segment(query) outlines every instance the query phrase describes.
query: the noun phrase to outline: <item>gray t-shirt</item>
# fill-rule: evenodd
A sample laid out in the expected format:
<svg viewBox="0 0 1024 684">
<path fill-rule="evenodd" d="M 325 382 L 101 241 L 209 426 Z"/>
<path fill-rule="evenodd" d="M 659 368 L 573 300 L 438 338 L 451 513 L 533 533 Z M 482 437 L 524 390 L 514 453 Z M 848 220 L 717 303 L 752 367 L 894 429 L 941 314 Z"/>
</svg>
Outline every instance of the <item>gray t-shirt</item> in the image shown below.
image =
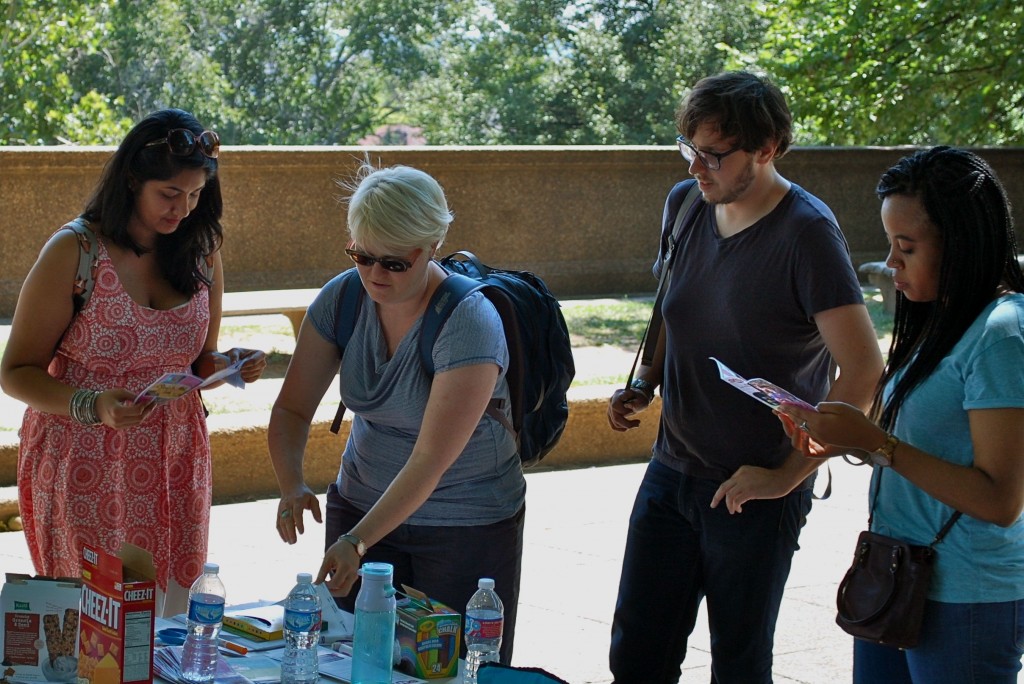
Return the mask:
<svg viewBox="0 0 1024 684">
<path fill-rule="evenodd" d="M 848 304 L 863 304 L 863 297 L 845 240 L 829 207 L 794 183 L 788 193 L 768 215 L 738 234 L 725 238 L 718 235 L 713 208 L 704 205 L 680 243 L 663 304 L 667 346 L 660 431 L 654 450 L 655 458 L 675 470 L 722 482 L 744 464 L 776 468 L 793 449 L 776 416 L 765 406 L 720 380 L 712 355 L 746 378 L 765 378 L 813 404 L 828 395 L 830 354 L 813 319 L 817 313 Z M 686 191 L 681 183 L 672 193 Z"/>
<path fill-rule="evenodd" d="M 408 331 L 390 360 L 374 302 L 366 294 L 341 365 L 341 397 L 354 417 L 337 482 L 340 494 L 363 511 L 372 507 L 408 460 L 419 433 L 432 382 L 418 357 L 422 318 Z M 467 526 L 495 523 L 514 515 L 525 502 L 525 481 L 512 434 L 498 422 L 485 413 L 460 456 L 445 472 L 433 494 L 406 522 L 414 525 Z M 505 375 L 509 358 L 501 321 L 492 304 L 479 292 L 464 298 L 445 323 L 433 347 L 435 374 L 474 364 L 493 363 L 501 370 L 492 395 L 508 404 L 509 393 Z M 340 287 L 340 275 L 325 285 L 309 308 L 308 315 L 319 335 L 334 342 L 336 301 Z"/>
</svg>

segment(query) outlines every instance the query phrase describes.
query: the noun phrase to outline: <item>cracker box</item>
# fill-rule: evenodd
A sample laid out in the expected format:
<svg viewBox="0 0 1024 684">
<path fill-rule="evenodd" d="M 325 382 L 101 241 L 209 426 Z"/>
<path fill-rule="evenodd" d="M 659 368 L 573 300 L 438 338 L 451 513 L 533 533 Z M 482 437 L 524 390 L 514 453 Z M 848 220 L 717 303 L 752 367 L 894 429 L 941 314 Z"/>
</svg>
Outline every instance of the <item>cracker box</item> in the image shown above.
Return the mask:
<svg viewBox="0 0 1024 684">
<path fill-rule="evenodd" d="M 151 554 L 136 546 L 124 543 L 117 557 L 90 546 L 83 546 L 81 620 L 79 645 L 78 684 L 121 684 L 131 682 L 151 682 L 153 678 L 153 640 L 156 590 L 155 571 Z"/>
<path fill-rule="evenodd" d="M 0 592 L 0 611 L 2 618 L 0 625 L 0 648 L 2 652 L 0 663 L 0 681 L 37 681 L 74 682 L 77 672 L 78 653 L 79 607 L 81 585 L 78 579 L 35 577 L 9 573 Z"/>
<path fill-rule="evenodd" d="M 396 634 L 401 646 L 401 661 L 400 669 L 408 674 L 425 679 L 446 678 L 454 677 L 458 672 L 458 665 L 462 619 L 460 614 L 440 602 L 432 601 L 423 593 L 403 585 L 405 596 L 398 600 Z"/>
</svg>

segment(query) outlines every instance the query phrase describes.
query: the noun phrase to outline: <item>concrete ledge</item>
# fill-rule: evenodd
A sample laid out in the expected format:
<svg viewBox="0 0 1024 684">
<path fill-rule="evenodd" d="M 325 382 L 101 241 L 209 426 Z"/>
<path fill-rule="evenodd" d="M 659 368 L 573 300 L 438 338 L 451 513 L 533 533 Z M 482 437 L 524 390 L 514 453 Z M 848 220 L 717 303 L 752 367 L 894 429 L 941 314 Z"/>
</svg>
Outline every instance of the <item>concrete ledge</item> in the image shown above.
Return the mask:
<svg viewBox="0 0 1024 684">
<path fill-rule="evenodd" d="M 607 398 L 614 389 L 609 387 L 587 387 L 571 400 L 568 424 L 558 446 L 539 464 L 530 470 L 549 470 L 642 461 L 648 458 L 657 434 L 661 403 L 659 398 L 642 416 L 640 427 L 625 433 L 614 432 L 608 427 L 606 415 Z M 216 416 L 210 418 L 210 434 L 213 457 L 213 500 L 217 504 L 276 497 L 279 491 L 267 448 L 266 430 L 267 416 L 246 414 L 220 419 Z M 306 453 L 305 472 L 307 484 L 316 491 L 324 491 L 336 477 L 350 422 L 344 420 L 339 436 L 330 433 L 331 411 L 319 413 L 311 428 Z M 18 444 L 0 444 L 0 519 L 4 520 L 18 513 L 15 483 Z"/>
<path fill-rule="evenodd" d="M 227 292 L 223 294 L 222 309 L 222 316 L 262 315 L 267 314 L 284 314 L 292 324 L 294 337 L 297 337 L 306 310 L 320 290 L 316 288 L 299 289 L 266 290 L 239 292 Z"/>
</svg>

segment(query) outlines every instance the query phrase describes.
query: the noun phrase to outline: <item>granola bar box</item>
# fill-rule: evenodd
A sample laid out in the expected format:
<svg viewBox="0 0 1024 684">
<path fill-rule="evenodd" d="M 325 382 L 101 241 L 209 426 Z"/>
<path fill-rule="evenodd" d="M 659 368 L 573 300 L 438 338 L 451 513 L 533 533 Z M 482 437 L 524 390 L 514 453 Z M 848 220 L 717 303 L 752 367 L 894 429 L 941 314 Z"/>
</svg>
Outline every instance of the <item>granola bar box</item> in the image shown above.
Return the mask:
<svg viewBox="0 0 1024 684">
<path fill-rule="evenodd" d="M 154 563 L 150 552 L 125 542 L 116 557 L 99 549 L 88 546 L 83 546 L 81 617 L 79 645 L 78 684 L 122 684 L 132 682 L 151 682 L 153 678 L 153 642 L 156 588 Z"/>
<path fill-rule="evenodd" d="M 0 648 L 2 655 L 0 662 L 0 682 L 15 681 L 37 681 L 74 682 L 77 671 L 77 646 L 79 627 L 79 604 L 82 588 L 78 579 L 38 577 L 9 573 L 0 591 Z"/>
<path fill-rule="evenodd" d="M 458 666 L 462 616 L 451 608 L 437 601 L 433 601 L 421 592 L 404 585 L 405 596 L 397 601 L 397 615 L 396 636 L 400 644 L 401 660 L 400 669 L 404 672 L 423 679 L 450 678 L 458 674 Z"/>
</svg>

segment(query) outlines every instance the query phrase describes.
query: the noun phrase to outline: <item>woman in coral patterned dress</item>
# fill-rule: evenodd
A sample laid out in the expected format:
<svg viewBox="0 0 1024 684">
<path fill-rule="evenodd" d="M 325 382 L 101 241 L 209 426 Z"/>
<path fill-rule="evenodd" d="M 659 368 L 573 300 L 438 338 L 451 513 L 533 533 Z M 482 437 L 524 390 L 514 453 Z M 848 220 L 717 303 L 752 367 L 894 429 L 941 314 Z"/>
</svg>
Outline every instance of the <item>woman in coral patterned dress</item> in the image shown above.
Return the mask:
<svg viewBox="0 0 1024 684">
<path fill-rule="evenodd" d="M 36 572 L 47 575 L 78 576 L 83 543 L 116 553 L 124 541 L 148 549 L 155 557 L 164 615 L 184 611 L 188 589 L 206 560 L 211 489 L 211 458 L 204 411 L 197 392 L 162 404 L 133 402 L 138 393 L 163 373 L 192 371 L 204 377 L 244 357 L 241 376 L 247 383 L 258 379 L 266 366 L 264 353 L 254 350 L 217 351 L 223 281 L 220 252 L 222 203 L 217 172 L 219 138 L 186 112 L 174 109 L 157 112 L 135 125 L 106 166 L 96 190 L 80 218 L 54 233 L 23 284 L 0 369 L 2 390 L 28 405 L 21 430 L 18 469 L 19 497 L 25 532 Z"/>
</svg>

